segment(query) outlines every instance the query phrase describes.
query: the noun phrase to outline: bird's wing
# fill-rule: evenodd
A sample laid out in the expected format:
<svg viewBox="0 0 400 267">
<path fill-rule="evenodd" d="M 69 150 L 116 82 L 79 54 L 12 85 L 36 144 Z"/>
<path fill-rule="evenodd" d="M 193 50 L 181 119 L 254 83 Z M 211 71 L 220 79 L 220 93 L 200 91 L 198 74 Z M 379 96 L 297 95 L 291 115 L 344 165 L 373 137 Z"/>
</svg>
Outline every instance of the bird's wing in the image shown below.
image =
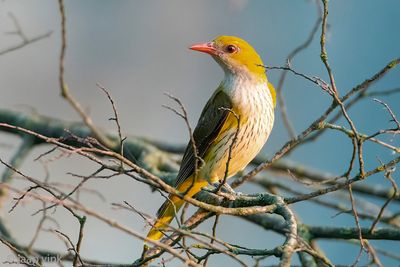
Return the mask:
<svg viewBox="0 0 400 267">
<path fill-rule="evenodd" d="M 220 87 L 208 101 L 202 112 L 197 125 L 193 133 L 193 137 L 197 148 L 199 157 L 203 158 L 210 146 L 219 134 L 230 112 L 228 109 L 232 109 L 232 104 L 228 95 Z M 189 142 L 186 148 L 178 175 L 176 180 L 175 187 L 177 187 L 193 174 L 195 169 L 195 157 L 192 144 Z M 200 161 L 197 166 L 200 166 Z"/>
</svg>

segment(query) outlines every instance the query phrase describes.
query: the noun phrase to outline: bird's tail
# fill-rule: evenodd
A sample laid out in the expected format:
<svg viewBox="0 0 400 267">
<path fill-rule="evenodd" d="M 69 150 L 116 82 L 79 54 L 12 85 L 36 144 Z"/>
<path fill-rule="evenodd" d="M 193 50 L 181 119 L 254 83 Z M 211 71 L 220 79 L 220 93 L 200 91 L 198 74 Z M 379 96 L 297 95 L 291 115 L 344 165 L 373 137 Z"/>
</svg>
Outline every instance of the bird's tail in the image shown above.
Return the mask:
<svg viewBox="0 0 400 267">
<path fill-rule="evenodd" d="M 168 200 L 166 200 L 160 208 L 157 213 L 157 219 L 147 236 L 148 239 L 153 240 L 159 240 L 164 236 L 163 231 L 167 229 L 170 222 L 174 219 L 175 215 L 183 205 L 185 201 L 177 196 L 175 195 L 170 195 Z M 202 188 L 208 184 L 206 181 L 193 181 L 193 177 L 192 175 L 181 184 L 176 189 L 182 193 L 186 193 L 186 196 L 191 197 L 198 193 Z"/>
</svg>

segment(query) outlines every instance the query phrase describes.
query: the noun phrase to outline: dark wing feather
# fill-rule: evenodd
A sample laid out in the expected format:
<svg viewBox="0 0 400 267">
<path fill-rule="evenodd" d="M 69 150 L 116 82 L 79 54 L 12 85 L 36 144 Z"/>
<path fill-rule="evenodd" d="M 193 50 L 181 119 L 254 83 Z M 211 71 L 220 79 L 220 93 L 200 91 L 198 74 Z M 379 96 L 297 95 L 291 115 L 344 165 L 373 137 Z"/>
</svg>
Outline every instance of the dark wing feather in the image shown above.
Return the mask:
<svg viewBox="0 0 400 267">
<path fill-rule="evenodd" d="M 220 107 L 229 109 L 232 108 L 232 104 L 227 94 L 220 89 L 219 88 L 209 100 L 203 110 L 197 125 L 193 133 L 193 137 L 195 141 L 199 156 L 203 158 L 210 146 L 218 135 L 229 114 L 229 110 L 221 110 Z M 195 165 L 195 159 L 192 146 L 189 140 L 184 154 L 178 175 L 177 175 L 175 186 L 176 188 L 194 173 Z"/>
</svg>

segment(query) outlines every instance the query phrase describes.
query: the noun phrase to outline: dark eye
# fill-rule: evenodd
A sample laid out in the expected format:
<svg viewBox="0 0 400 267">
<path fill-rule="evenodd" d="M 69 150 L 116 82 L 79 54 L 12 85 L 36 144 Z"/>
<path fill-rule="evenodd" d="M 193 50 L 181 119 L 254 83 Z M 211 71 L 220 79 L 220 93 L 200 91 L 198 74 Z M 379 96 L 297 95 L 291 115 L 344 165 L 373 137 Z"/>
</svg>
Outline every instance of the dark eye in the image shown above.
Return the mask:
<svg viewBox="0 0 400 267">
<path fill-rule="evenodd" d="M 238 48 L 234 45 L 228 45 L 225 47 L 225 51 L 228 53 L 233 53 L 237 52 Z"/>
</svg>

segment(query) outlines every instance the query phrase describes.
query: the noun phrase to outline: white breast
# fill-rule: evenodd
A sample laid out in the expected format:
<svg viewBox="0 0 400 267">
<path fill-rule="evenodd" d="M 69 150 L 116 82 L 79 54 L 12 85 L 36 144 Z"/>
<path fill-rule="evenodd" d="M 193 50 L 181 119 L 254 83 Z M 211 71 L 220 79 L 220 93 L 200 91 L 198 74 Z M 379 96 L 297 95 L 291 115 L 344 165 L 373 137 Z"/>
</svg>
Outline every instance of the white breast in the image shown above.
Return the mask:
<svg viewBox="0 0 400 267">
<path fill-rule="evenodd" d="M 268 136 L 272 128 L 274 120 L 274 106 L 272 97 L 268 85 L 268 81 L 257 78 L 247 75 L 233 75 L 227 74 L 223 82 L 224 90 L 230 95 L 234 105 L 245 114 L 249 114 L 249 123 L 253 123 L 260 124 L 260 131 L 264 133 L 268 133 Z"/>
<path fill-rule="evenodd" d="M 229 176 L 233 175 L 245 168 L 248 164 L 261 150 L 268 138 L 273 126 L 274 120 L 274 107 L 272 97 L 266 80 L 253 79 L 236 75 L 229 77 L 228 75 L 223 83 L 224 89 L 231 97 L 235 109 L 240 110 L 242 119 L 237 138 L 232 150 L 232 158 L 229 165 Z M 223 177 L 225 170 L 225 165 L 228 157 L 227 152 L 231 143 L 232 138 L 236 134 L 237 128 L 227 131 L 222 141 L 226 147 L 220 150 L 225 152 L 219 155 L 220 161 L 222 167 L 214 169 L 213 176 L 213 180 Z"/>
</svg>

